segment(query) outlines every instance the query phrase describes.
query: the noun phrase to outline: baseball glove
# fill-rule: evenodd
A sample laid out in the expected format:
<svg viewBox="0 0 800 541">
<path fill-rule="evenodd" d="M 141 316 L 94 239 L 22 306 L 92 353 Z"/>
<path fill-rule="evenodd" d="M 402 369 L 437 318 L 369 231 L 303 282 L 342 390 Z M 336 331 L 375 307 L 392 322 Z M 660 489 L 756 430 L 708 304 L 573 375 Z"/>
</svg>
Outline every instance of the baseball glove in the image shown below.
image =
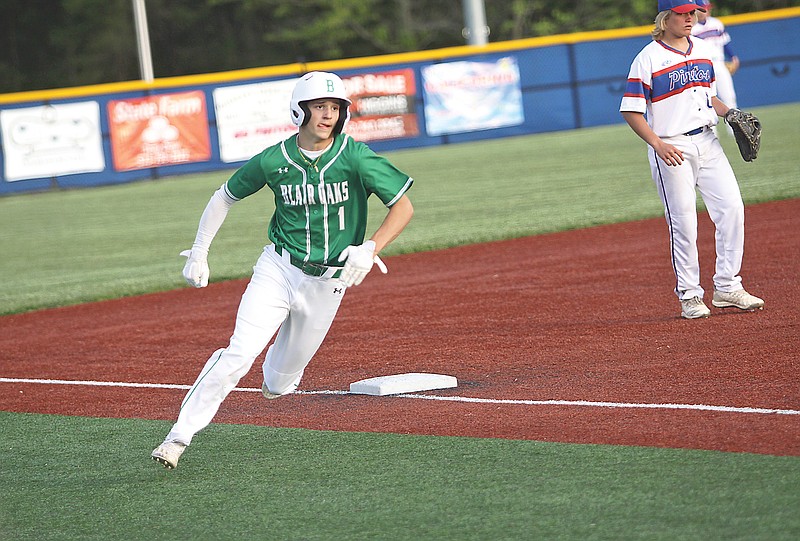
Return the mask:
<svg viewBox="0 0 800 541">
<path fill-rule="evenodd" d="M 738 109 L 732 108 L 725 115 L 725 120 L 732 129 L 741 155 L 744 160 L 748 162 L 756 159 L 760 146 L 761 130 L 761 122 L 751 113 L 742 111 Z"/>
</svg>

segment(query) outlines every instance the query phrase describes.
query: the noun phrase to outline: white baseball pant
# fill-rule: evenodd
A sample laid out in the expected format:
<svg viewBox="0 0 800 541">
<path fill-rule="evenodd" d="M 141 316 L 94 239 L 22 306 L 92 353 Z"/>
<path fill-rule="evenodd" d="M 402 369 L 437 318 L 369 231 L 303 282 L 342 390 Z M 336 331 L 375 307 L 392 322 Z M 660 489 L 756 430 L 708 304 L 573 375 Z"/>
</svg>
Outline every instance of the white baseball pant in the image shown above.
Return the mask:
<svg viewBox="0 0 800 541">
<path fill-rule="evenodd" d="M 698 227 L 696 201 L 698 190 L 715 226 L 716 263 L 713 283 L 716 290 L 730 292 L 741 288 L 740 272 L 744 245 L 744 205 L 735 175 L 715 133 L 710 129 L 705 129 L 702 133 L 693 136 L 681 135 L 662 139 L 683 152 L 683 163 L 678 166 L 667 166 L 650 147 L 648 153 L 652 174 L 665 209 L 665 215 L 669 230 L 671 257 L 676 279 L 675 292 L 679 299 L 687 299 L 697 296 L 703 298 L 704 291 L 700 284 L 700 270 L 697 246 Z"/>
<path fill-rule="evenodd" d="M 227 348 L 217 350 L 210 357 L 184 399 L 176 422 L 165 440 L 190 444 L 194 435 L 208 425 L 216 414 L 222 402 L 251 367 L 257 357 L 265 348 L 276 332 L 275 340 L 266 353 L 263 368 L 264 381 L 271 393 L 280 395 L 290 393 L 298 387 L 306 367 L 323 342 L 338 310 L 346 288 L 339 279 L 309 276 L 288 262 L 288 254 L 284 257 L 277 254 L 273 245 L 267 245 L 255 266 L 253 275 L 240 302 L 234 331 Z"/>
</svg>

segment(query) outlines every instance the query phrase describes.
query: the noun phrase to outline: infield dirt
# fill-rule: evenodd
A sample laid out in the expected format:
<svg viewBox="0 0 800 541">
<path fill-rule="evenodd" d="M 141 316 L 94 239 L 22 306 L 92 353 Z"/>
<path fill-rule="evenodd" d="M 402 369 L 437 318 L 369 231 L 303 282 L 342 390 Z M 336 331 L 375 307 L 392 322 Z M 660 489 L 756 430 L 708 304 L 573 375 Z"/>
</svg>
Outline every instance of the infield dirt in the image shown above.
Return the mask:
<svg viewBox="0 0 800 541">
<path fill-rule="evenodd" d="M 746 289 L 766 300 L 765 310 L 756 312 L 712 308 L 708 320 L 682 320 L 675 295 L 663 218 L 387 258 L 389 275 L 374 274 L 347 293 L 329 336 L 307 370 L 300 390 L 346 390 L 354 380 L 412 371 L 456 375 L 459 387 L 425 394 L 493 399 L 590 401 L 635 404 L 694 404 L 785 410 L 796 414 L 450 402 L 334 394 L 293 395 L 267 402 L 257 393 L 231 393 L 214 422 L 353 431 L 373 431 L 723 450 L 800 456 L 800 411 L 799 344 L 800 199 L 747 206 L 746 250 L 742 275 Z M 33 312 L 0 318 L 0 377 L 17 378 L 191 384 L 210 353 L 227 344 L 245 279 L 125 299 Z M 6 411 L 172 420 L 186 391 L 174 389 L 128 388 L 0 382 L 0 409 Z M 714 259 L 713 227 L 704 212 L 699 220 L 702 281 L 709 306 Z M 260 388 L 260 358 L 238 386 Z"/>
</svg>

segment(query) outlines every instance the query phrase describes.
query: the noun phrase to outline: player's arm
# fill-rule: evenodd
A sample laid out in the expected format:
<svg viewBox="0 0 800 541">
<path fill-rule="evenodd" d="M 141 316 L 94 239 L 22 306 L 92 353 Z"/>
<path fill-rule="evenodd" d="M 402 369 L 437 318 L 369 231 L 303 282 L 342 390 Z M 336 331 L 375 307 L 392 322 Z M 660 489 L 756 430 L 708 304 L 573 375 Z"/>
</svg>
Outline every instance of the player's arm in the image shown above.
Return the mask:
<svg viewBox="0 0 800 541">
<path fill-rule="evenodd" d="M 631 111 L 622 111 L 622 116 L 634 132 L 650 146 L 651 146 L 659 157 L 669 166 L 680 165 L 683 161 L 682 152 L 674 146 L 664 142 L 650 127 L 642 113 Z"/>
<path fill-rule="evenodd" d="M 725 64 L 729 71 L 731 75 L 735 74 L 740 66 L 740 61 L 738 57 L 734 52 L 731 46 L 731 42 L 727 42 L 723 47 L 725 58 Z"/>
<path fill-rule="evenodd" d="M 227 191 L 224 184 L 211 197 L 205 208 L 200 220 L 196 236 L 191 249 L 183 251 L 179 254 L 188 258 L 183 270 L 183 275 L 188 284 L 198 288 L 207 286 L 210 274 L 207 259 L 211 243 L 222 225 L 232 204 L 236 201 Z"/>
<path fill-rule="evenodd" d="M 392 205 L 382 223 L 369 240 L 360 245 L 352 245 L 345 248 L 339 256 L 339 261 L 345 262 L 340 278 L 348 287 L 361 283 L 375 263 L 383 273 L 387 273 L 387 268 L 377 254 L 397 237 L 409 223 L 413 215 L 413 206 L 407 196 L 403 195 Z"/>
<path fill-rule="evenodd" d="M 186 250 L 180 253 L 188 258 L 183 270 L 183 276 L 189 284 L 198 288 L 207 286 L 210 274 L 207 259 L 211 243 L 221 227 L 232 205 L 236 202 L 256 192 L 266 185 L 267 180 L 264 175 L 261 165 L 261 155 L 256 155 L 236 171 L 211 197 L 201 217 L 194 243 L 191 250 Z"/>
<path fill-rule="evenodd" d="M 724 103 L 715 96 L 711 100 L 712 107 L 713 107 L 716 114 L 721 117 L 725 117 L 726 114 L 729 110 L 731 108 Z"/>
<path fill-rule="evenodd" d="M 408 196 L 404 195 L 398 199 L 390 209 L 381 225 L 370 238 L 376 245 L 374 254 L 376 255 L 398 237 L 408 224 L 413 216 L 414 211 L 413 206 Z"/>
</svg>

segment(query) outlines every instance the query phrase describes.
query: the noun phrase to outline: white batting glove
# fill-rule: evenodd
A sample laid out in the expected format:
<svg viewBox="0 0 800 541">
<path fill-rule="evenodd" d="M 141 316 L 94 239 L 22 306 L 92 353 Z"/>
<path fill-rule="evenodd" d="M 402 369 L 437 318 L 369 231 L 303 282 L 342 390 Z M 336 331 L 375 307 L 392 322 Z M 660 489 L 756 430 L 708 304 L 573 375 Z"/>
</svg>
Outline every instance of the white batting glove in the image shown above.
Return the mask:
<svg viewBox="0 0 800 541">
<path fill-rule="evenodd" d="M 388 270 L 382 260 L 374 253 L 376 246 L 375 241 L 369 240 L 360 245 L 350 245 L 343 250 L 338 259 L 340 262 L 346 261 L 339 279 L 348 287 L 360 284 L 372 268 L 373 264 L 377 264 L 382 273 L 386 274 Z"/>
<path fill-rule="evenodd" d="M 182 272 L 183 275 L 188 284 L 196 288 L 207 287 L 210 274 L 209 267 L 207 261 L 207 252 L 196 249 L 182 251 L 180 255 L 188 258 Z"/>
</svg>

